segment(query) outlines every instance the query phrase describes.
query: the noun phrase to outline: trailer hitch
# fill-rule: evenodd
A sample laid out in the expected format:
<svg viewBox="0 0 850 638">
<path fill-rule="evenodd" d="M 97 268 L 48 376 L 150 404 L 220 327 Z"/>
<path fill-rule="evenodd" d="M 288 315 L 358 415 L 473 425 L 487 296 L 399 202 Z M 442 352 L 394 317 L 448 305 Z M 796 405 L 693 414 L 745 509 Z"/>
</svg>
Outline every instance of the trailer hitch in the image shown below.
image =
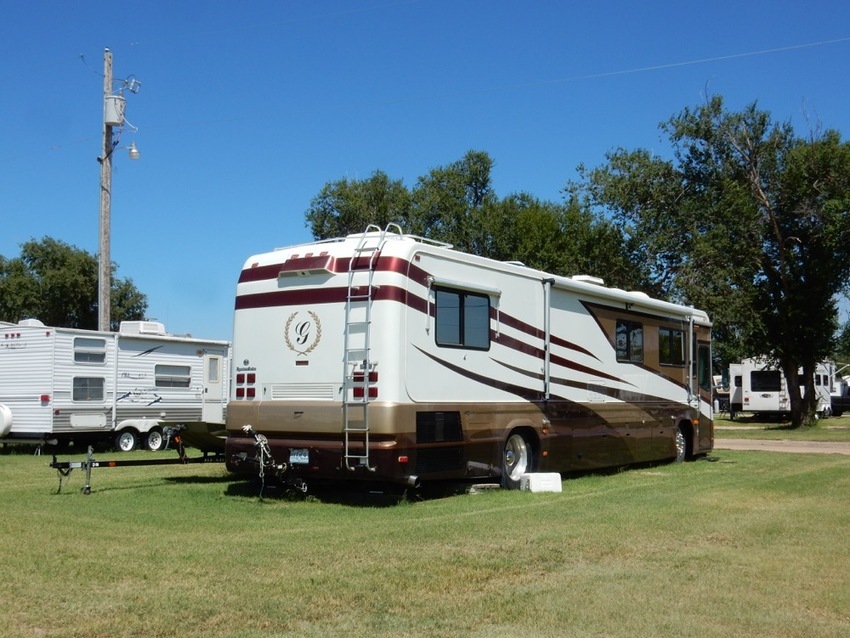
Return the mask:
<svg viewBox="0 0 850 638">
<path fill-rule="evenodd" d="M 93 468 L 109 468 L 143 466 L 204 464 L 211 463 L 224 463 L 225 457 L 221 454 L 211 454 L 204 452 L 202 457 L 188 457 L 180 437 L 174 436 L 178 458 L 164 458 L 160 456 L 143 459 L 119 459 L 103 461 L 99 461 L 94 458 L 94 451 L 92 446 L 88 446 L 86 459 L 82 461 L 58 461 L 56 455 L 53 455 L 50 467 L 57 470 L 59 477 L 59 486 L 56 494 L 61 493 L 63 487 L 74 469 L 82 469 L 85 473 L 85 483 L 81 490 L 82 494 L 91 494 L 91 476 Z"/>
<path fill-rule="evenodd" d="M 249 423 L 240 428 L 245 434 L 254 438 L 257 455 L 251 460 L 244 452 L 236 455 L 241 462 L 252 462 L 258 465 L 258 476 L 261 482 L 260 499 L 264 488 L 266 472 L 270 473 L 277 482 L 291 485 L 305 493 L 307 489 L 306 483 L 298 479 L 287 481 L 282 478 L 288 469 L 288 464 L 276 461 L 273 456 L 266 436 L 255 431 Z"/>
</svg>

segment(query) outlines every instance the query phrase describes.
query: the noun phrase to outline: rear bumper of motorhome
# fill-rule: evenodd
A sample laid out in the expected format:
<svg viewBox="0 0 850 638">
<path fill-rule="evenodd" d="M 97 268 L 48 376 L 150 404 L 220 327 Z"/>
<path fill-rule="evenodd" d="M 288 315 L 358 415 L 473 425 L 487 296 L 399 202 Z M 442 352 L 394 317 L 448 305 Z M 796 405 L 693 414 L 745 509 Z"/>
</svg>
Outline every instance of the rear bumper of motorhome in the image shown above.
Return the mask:
<svg viewBox="0 0 850 638">
<path fill-rule="evenodd" d="M 423 480 L 437 480 L 494 477 L 500 476 L 500 468 L 485 463 L 469 461 L 469 449 L 462 445 L 439 445 L 417 446 L 407 441 L 389 440 L 369 440 L 368 465 L 356 457 L 364 456 L 364 446 L 362 441 L 351 443 L 346 457 L 344 441 L 273 437 L 266 438 L 273 463 L 269 464 L 282 469 L 280 474 L 287 479 L 300 479 L 304 481 L 349 481 L 382 482 L 415 487 Z M 260 452 L 254 438 L 231 433 L 226 440 L 226 467 L 231 472 L 244 475 L 257 475 L 260 469 Z"/>
</svg>

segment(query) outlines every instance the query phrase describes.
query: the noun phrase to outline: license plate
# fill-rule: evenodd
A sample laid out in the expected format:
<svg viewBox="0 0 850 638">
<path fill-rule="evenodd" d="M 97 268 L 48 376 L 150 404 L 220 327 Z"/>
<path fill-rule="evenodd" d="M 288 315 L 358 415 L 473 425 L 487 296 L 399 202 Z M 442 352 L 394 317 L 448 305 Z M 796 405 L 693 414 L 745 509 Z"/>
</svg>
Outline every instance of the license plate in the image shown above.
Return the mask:
<svg viewBox="0 0 850 638">
<path fill-rule="evenodd" d="M 309 451 L 306 449 L 290 449 L 290 455 L 289 460 L 290 464 L 309 464 Z"/>
</svg>

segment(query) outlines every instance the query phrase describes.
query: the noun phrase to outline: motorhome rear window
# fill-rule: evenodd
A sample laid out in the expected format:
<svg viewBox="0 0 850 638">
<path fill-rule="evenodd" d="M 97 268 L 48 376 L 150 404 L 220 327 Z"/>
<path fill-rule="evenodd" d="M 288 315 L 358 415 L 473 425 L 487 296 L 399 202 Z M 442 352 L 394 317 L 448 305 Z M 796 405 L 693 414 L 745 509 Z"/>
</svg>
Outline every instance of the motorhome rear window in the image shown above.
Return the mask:
<svg viewBox="0 0 850 638">
<path fill-rule="evenodd" d="M 155 383 L 156 387 L 189 387 L 191 379 L 191 371 L 189 366 L 167 365 L 161 364 L 155 366 Z"/>
<path fill-rule="evenodd" d="M 639 363 L 643 362 L 643 328 L 642 324 L 637 322 L 624 320 L 618 320 L 616 326 L 616 344 L 617 360 L 619 361 Z"/>
<path fill-rule="evenodd" d="M 663 365 L 684 366 L 684 331 L 676 329 L 662 328 L 659 328 L 659 363 Z"/>
<path fill-rule="evenodd" d="M 438 346 L 488 350 L 490 345 L 489 327 L 490 303 L 488 296 L 460 290 L 436 288 L 436 342 Z"/>
<path fill-rule="evenodd" d="M 91 364 L 104 364 L 106 357 L 106 339 L 83 337 L 76 337 L 74 340 L 74 360 L 76 363 Z"/>
<path fill-rule="evenodd" d="M 101 377 L 74 377 L 72 385 L 72 401 L 102 401 L 104 398 L 104 379 Z"/>
</svg>

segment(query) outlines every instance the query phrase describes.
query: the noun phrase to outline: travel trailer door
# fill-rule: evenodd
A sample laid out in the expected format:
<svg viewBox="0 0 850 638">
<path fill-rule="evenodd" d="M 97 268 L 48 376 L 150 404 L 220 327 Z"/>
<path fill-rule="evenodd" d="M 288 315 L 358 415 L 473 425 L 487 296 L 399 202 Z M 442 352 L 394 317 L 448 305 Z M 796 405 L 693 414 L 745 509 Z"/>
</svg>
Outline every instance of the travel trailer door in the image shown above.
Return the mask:
<svg viewBox="0 0 850 638">
<path fill-rule="evenodd" d="M 224 419 L 223 408 L 223 382 L 222 355 L 206 353 L 204 357 L 204 381 L 202 415 L 202 421 L 206 423 L 223 423 Z"/>
</svg>

